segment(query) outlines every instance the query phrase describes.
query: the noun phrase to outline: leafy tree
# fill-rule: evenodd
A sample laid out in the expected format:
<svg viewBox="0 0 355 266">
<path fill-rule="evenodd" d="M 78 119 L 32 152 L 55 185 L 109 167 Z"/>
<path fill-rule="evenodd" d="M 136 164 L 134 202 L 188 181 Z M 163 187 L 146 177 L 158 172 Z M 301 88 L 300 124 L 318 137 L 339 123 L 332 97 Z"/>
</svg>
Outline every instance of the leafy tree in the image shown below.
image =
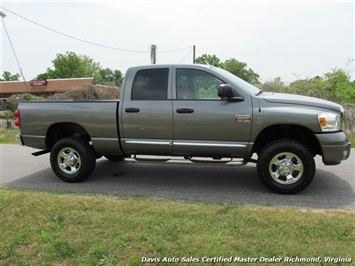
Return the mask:
<svg viewBox="0 0 355 266">
<path fill-rule="evenodd" d="M 36 79 L 42 80 L 46 79 L 69 78 L 94 77 L 97 84 L 120 86 L 122 82 L 123 78 L 123 73 L 119 70 L 113 70 L 109 68 L 101 68 L 100 64 L 96 62 L 91 58 L 85 55 L 78 55 L 73 52 L 67 52 L 64 54 L 57 54 L 55 59 L 52 60 L 53 68 L 47 68 L 47 72 L 37 75 Z"/>
<path fill-rule="evenodd" d="M 215 55 L 211 55 L 203 54 L 203 55 L 195 59 L 195 62 L 199 64 L 210 65 L 218 67 L 222 67 L 223 65 L 223 64 L 219 58 Z"/>
<path fill-rule="evenodd" d="M 100 75 L 99 72 L 100 68 L 100 64 L 95 62 L 89 57 L 85 55 L 78 55 L 73 52 L 67 52 L 64 54 L 57 54 L 55 59 L 52 61 L 54 68 L 47 68 L 46 72 L 38 75 L 35 79 L 45 79 L 52 78 L 50 79 L 65 78 L 73 78 L 88 77 L 92 77 L 100 79 Z"/>
<path fill-rule="evenodd" d="M 268 81 L 260 86 L 264 91 L 285 92 L 292 93 L 315 97 L 337 102 L 344 104 L 355 104 L 355 81 L 351 82 L 350 76 L 345 70 L 336 68 L 329 72 L 326 73 L 322 76 L 318 76 L 308 79 L 299 79 L 291 83 L 288 87 L 282 82 L 280 78 L 276 78 L 272 81 Z"/>
<path fill-rule="evenodd" d="M 324 92 L 324 88 L 325 84 L 324 85 L 324 80 L 322 77 L 316 76 L 316 77 L 309 79 L 299 79 L 289 84 L 289 90 L 297 94 L 321 98 L 328 99 Z"/>
<path fill-rule="evenodd" d="M 350 75 L 342 69 L 332 69 L 332 72 L 328 72 L 324 74 L 325 80 L 325 86 L 324 88 L 326 92 L 327 98 L 333 101 L 342 102 L 355 103 L 355 83 L 350 81 Z"/>
<path fill-rule="evenodd" d="M 316 76 L 316 77 L 309 79 L 302 79 L 294 81 L 290 84 L 289 88 L 299 94 L 321 98 L 328 100 L 345 104 L 355 104 L 355 83 L 350 81 L 350 76 L 345 70 L 336 68 L 329 72 L 325 73 L 323 77 Z"/>
<path fill-rule="evenodd" d="M 49 67 L 48 69 L 47 67 L 47 72 L 43 73 L 37 75 L 34 79 L 39 80 L 43 80 L 52 78 L 51 77 L 51 76 L 48 72 Z"/>
<path fill-rule="evenodd" d="M 122 84 L 123 76 L 122 72 L 119 70 L 113 70 L 109 68 L 104 68 L 106 69 L 101 68 L 99 72 L 101 77 L 101 81 L 96 81 L 101 84 L 108 85 L 120 86 Z"/>
<path fill-rule="evenodd" d="M 226 60 L 223 64 L 223 68 L 233 74 L 250 83 L 255 85 L 260 84 L 259 77 L 260 76 L 251 69 L 252 68 L 247 69 L 247 64 L 243 62 L 241 62 L 233 58 Z"/>
<path fill-rule="evenodd" d="M 20 74 L 16 73 L 17 74 L 12 74 L 8 71 L 3 71 L 2 78 L 0 78 L 0 81 L 18 81 L 20 76 Z"/>
<path fill-rule="evenodd" d="M 281 93 L 288 92 L 288 85 L 287 87 L 283 81 L 282 81 L 280 77 L 277 77 L 272 80 L 267 81 L 260 85 L 259 88 L 264 91 L 275 92 L 279 92 Z"/>
<path fill-rule="evenodd" d="M 200 64 L 211 65 L 222 68 L 250 83 L 255 85 L 260 84 L 259 79 L 259 75 L 252 70 L 251 68 L 247 69 L 247 64 L 243 62 L 241 62 L 233 58 L 231 58 L 227 60 L 223 63 L 216 55 L 211 55 L 203 54 L 203 55 L 197 58 L 196 58 L 195 62 Z"/>
</svg>

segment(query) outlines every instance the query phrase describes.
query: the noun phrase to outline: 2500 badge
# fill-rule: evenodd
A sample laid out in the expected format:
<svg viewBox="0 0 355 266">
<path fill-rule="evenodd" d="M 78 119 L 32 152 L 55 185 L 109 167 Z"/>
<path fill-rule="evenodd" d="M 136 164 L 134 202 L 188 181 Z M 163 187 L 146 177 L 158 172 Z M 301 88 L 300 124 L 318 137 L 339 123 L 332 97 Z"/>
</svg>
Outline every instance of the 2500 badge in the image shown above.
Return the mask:
<svg viewBox="0 0 355 266">
<path fill-rule="evenodd" d="M 236 114 L 235 122 L 236 121 L 238 123 L 250 122 L 251 120 L 251 115 L 240 114 Z"/>
</svg>

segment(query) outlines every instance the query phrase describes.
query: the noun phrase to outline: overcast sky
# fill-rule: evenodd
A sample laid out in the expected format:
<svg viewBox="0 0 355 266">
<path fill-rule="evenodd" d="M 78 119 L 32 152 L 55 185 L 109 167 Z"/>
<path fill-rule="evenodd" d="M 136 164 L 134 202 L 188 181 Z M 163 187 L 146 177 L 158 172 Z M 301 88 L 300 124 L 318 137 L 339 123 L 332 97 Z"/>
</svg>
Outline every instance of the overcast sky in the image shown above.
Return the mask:
<svg viewBox="0 0 355 266">
<path fill-rule="evenodd" d="M 186 0 L 139 0 L 114 1 L 0 1 L 0 5 L 8 10 L 1 9 L 7 16 L 3 19 L 18 58 L 26 80 L 32 79 L 37 75 L 46 71 L 57 54 L 72 51 L 81 55 L 87 55 L 104 67 L 125 71 L 130 66 L 150 64 L 150 44 L 157 44 L 157 63 L 175 64 L 180 63 L 192 63 L 192 46 L 196 44 L 196 55 L 214 54 L 223 61 L 232 58 L 245 62 L 265 81 L 279 76 L 284 81 L 289 82 L 301 78 L 320 76 L 334 68 L 343 68 L 355 78 L 354 71 L 355 63 L 349 64 L 349 60 L 355 58 L 354 16 L 355 12 L 354 0 L 344 1 L 290 1 Z M 1 61 L 0 71 L 20 72 L 2 24 Z M 112 49 L 105 48 L 69 38 L 34 24 L 9 12 L 13 12 L 37 23 L 65 34 L 91 42 L 116 48 Z M 141 51 L 137 52 L 122 51 L 118 49 Z"/>
</svg>

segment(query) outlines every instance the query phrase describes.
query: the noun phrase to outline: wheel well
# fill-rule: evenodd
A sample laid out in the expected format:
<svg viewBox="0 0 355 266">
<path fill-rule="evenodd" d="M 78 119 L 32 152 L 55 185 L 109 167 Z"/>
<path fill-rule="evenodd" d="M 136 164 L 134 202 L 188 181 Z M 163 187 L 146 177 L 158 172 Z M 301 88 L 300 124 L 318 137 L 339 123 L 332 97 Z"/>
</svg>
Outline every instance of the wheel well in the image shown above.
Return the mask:
<svg viewBox="0 0 355 266">
<path fill-rule="evenodd" d="M 71 136 L 75 136 L 80 137 L 84 139 L 89 142 L 91 139 L 88 133 L 84 128 L 77 124 L 71 123 L 59 123 L 51 126 L 48 130 L 46 136 L 46 146 L 49 151 L 57 141 L 63 138 Z"/>
<path fill-rule="evenodd" d="M 301 126 L 293 125 L 275 125 L 269 127 L 265 129 L 260 133 L 256 139 L 253 149 L 253 154 L 255 151 L 258 155 L 262 149 L 269 143 L 273 141 L 278 139 L 282 139 L 286 138 L 295 140 L 300 142 L 306 146 L 311 152 L 314 156 L 318 154 L 321 155 L 322 151 L 319 143 L 317 139 L 314 135 L 312 131 L 307 128 Z"/>
</svg>

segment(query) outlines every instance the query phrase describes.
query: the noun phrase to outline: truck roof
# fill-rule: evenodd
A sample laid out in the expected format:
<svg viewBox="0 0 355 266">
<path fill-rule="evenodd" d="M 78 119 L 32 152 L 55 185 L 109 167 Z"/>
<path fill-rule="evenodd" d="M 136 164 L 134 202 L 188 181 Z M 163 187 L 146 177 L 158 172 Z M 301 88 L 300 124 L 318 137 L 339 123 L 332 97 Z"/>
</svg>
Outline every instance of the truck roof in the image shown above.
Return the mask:
<svg viewBox="0 0 355 266">
<path fill-rule="evenodd" d="M 216 67 L 211 65 L 197 64 L 153 64 L 149 65 L 145 65 L 135 66 L 128 68 L 128 70 L 131 69 L 143 68 L 146 69 L 165 68 L 176 67 L 185 67 L 189 68 L 193 67 L 194 68 L 216 68 Z"/>
</svg>

